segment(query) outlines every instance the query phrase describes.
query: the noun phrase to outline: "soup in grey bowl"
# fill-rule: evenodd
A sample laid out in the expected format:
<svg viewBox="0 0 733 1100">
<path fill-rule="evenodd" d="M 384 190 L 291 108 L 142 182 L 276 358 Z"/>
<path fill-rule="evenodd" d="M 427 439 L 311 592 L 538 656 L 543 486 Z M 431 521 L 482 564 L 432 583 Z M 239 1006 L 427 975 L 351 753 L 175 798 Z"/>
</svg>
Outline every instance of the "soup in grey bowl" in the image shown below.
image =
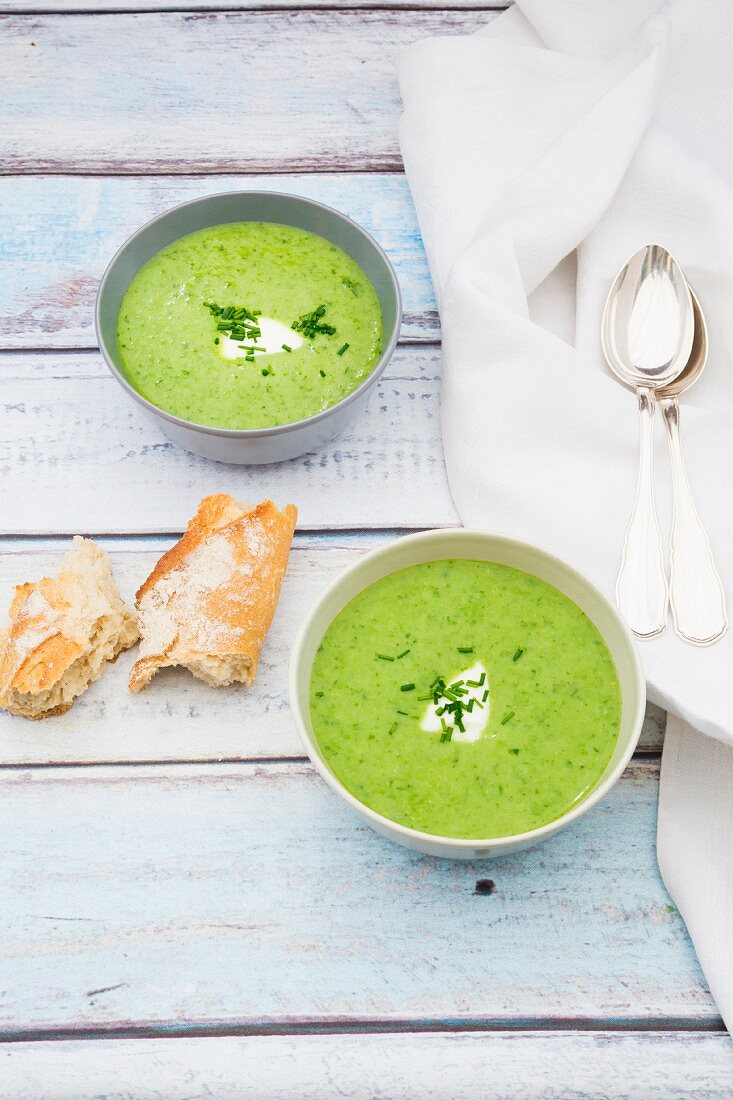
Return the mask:
<svg viewBox="0 0 733 1100">
<path fill-rule="evenodd" d="M 353 220 L 325 205 L 298 196 L 262 191 L 245 191 L 210 196 L 180 205 L 145 224 L 119 249 L 103 277 L 97 298 L 96 321 L 99 346 L 114 378 L 169 439 L 188 450 L 222 462 L 252 464 L 279 462 L 322 447 L 360 413 L 395 349 L 401 322 L 401 295 L 392 265 L 375 240 Z M 279 294 L 279 317 L 267 316 L 278 296 L 267 298 L 271 282 Z"/>
</svg>

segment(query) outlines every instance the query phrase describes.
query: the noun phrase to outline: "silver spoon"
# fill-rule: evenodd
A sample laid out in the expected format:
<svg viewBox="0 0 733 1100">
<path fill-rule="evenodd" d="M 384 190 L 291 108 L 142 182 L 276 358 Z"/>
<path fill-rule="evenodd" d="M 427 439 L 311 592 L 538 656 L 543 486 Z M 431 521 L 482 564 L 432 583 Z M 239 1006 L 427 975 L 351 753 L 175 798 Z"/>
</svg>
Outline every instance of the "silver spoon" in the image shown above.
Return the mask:
<svg viewBox="0 0 733 1100">
<path fill-rule="evenodd" d="M 691 353 L 685 368 L 675 381 L 659 390 L 657 395 L 667 431 L 673 475 L 673 512 L 670 567 L 670 600 L 676 633 L 693 644 L 706 645 L 713 643 L 724 635 L 728 624 L 724 589 L 716 567 L 708 538 L 693 501 L 681 446 L 679 419 L 680 415 L 678 397 L 698 379 L 706 364 L 708 349 L 707 327 L 703 313 L 694 291 L 690 287 L 695 323 L 694 337 Z"/>
<path fill-rule="evenodd" d="M 653 433 L 655 409 L 655 391 L 669 385 L 683 370 L 690 356 L 694 332 L 694 314 L 689 288 L 680 267 L 665 248 L 651 244 L 637 251 L 620 270 L 610 290 L 604 309 L 601 331 L 603 350 L 609 366 L 623 383 L 637 391 L 640 428 L 639 469 L 635 501 L 627 529 L 617 584 L 617 602 L 631 629 L 640 637 L 653 637 L 666 629 L 669 600 L 662 541 L 654 503 L 653 486 Z"/>
</svg>

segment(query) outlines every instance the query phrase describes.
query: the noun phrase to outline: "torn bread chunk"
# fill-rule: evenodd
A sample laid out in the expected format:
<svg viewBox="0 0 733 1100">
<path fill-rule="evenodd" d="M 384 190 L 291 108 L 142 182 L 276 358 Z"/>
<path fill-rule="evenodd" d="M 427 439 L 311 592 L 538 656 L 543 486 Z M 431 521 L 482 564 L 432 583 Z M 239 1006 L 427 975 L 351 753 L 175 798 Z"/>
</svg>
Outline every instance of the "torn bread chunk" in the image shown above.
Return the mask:
<svg viewBox="0 0 733 1100">
<path fill-rule="evenodd" d="M 133 645 L 138 639 L 137 618 L 125 605 L 114 582 L 109 555 L 91 540 L 77 536 L 57 575 L 17 586 L 9 611 L 10 626 L 0 641 L 0 707 L 33 720 L 63 714 L 102 672 L 107 662 L 115 660 L 121 651 Z"/>
<path fill-rule="evenodd" d="M 182 666 L 212 686 L 225 686 L 235 683 L 251 684 L 255 678 L 260 652 L 276 609 L 298 512 L 290 503 L 281 512 L 269 499 L 255 506 L 240 505 L 225 493 L 203 498 L 183 537 L 162 557 L 136 595 L 141 634 L 139 657 L 131 672 L 129 687 L 134 692 L 141 690 L 161 667 Z"/>
</svg>

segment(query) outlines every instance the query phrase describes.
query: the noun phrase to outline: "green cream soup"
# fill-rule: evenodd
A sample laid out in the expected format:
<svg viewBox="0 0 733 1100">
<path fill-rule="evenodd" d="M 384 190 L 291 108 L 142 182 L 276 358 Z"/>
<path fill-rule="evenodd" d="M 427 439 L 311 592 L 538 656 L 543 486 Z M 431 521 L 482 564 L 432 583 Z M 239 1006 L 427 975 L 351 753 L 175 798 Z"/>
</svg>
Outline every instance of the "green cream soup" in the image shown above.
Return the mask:
<svg viewBox="0 0 733 1100">
<path fill-rule="evenodd" d="M 444 560 L 413 566 L 382 578 L 351 601 L 331 623 L 316 654 L 310 686 L 310 709 L 315 737 L 331 770 L 357 799 L 391 820 L 431 834 L 476 839 L 515 835 L 552 822 L 583 800 L 599 780 L 613 752 L 620 725 L 620 691 L 613 660 L 596 627 L 572 601 L 541 579 L 510 567 L 472 560 Z"/>
<path fill-rule="evenodd" d="M 138 392 L 161 409 L 197 423 L 229 429 L 261 428 L 289 423 L 316 414 L 346 397 L 368 376 L 382 352 L 382 324 L 380 304 L 373 286 L 355 262 L 342 250 L 319 236 L 286 225 L 243 221 L 204 229 L 179 239 L 152 257 L 132 280 L 119 307 L 117 341 L 125 375 Z"/>
</svg>

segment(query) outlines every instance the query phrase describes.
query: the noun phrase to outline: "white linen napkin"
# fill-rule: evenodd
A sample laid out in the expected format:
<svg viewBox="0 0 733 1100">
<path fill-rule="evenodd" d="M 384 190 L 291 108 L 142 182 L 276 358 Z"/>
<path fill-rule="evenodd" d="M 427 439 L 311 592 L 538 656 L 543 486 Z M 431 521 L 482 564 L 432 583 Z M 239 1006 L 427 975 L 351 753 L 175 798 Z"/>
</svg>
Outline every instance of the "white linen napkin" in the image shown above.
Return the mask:
<svg viewBox="0 0 733 1100">
<path fill-rule="evenodd" d="M 450 488 L 462 523 L 537 541 L 586 572 L 612 597 L 623 538 L 635 491 L 637 450 L 635 398 L 610 375 L 601 354 L 599 331 L 604 297 L 620 265 L 642 244 L 662 243 L 678 258 L 700 299 L 709 324 L 710 354 L 706 374 L 683 398 L 682 429 L 691 482 L 733 608 L 733 229 L 733 75 L 733 2 L 721 0 L 521 0 L 477 34 L 421 40 L 402 54 L 398 69 L 405 110 L 400 126 L 402 150 L 435 285 L 444 336 L 443 433 Z M 733 923 L 733 877 L 731 873 L 733 751 L 674 723 L 662 767 L 659 857 L 664 880 L 685 919 L 724 1018 L 733 1025 L 733 938 L 719 931 Z M 642 645 L 650 697 L 696 729 L 733 747 L 733 634 L 706 650 L 681 642 L 670 627 L 662 637 Z M 659 417 L 656 460 L 657 502 L 665 529 L 669 524 L 671 475 Z"/>
</svg>

